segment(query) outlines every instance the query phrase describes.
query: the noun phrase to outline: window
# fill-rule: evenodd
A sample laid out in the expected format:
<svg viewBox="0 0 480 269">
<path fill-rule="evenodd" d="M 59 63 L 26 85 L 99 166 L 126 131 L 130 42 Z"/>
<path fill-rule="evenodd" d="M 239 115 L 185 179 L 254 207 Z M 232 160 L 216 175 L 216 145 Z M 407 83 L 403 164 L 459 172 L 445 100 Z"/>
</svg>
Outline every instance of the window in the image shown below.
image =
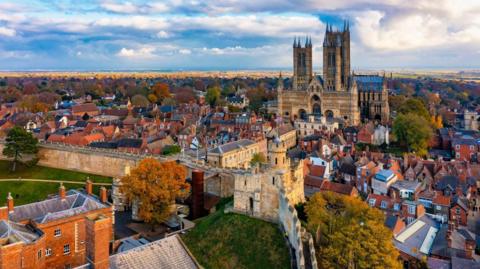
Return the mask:
<svg viewBox="0 0 480 269">
<path fill-rule="evenodd" d="M 386 201 L 382 201 L 381 204 L 381 208 L 386 209 L 387 207 L 387 202 Z"/>
<path fill-rule="evenodd" d="M 454 146 L 456 147 L 455 148 L 458 150 L 460 149 L 460 145 L 458 144 Z"/>
<path fill-rule="evenodd" d="M 37 255 L 38 260 L 40 260 L 42 256 L 42 250 L 40 250 L 42 249 L 38 250 Z"/>
<path fill-rule="evenodd" d="M 411 205 L 409 205 L 408 208 L 408 213 L 411 214 L 415 214 L 415 206 Z"/>
<path fill-rule="evenodd" d="M 59 229 L 55 229 L 54 234 L 55 237 L 57 237 L 61 236 L 61 230 Z"/>
<path fill-rule="evenodd" d="M 369 201 L 369 205 L 373 207 L 374 206 L 375 206 L 376 199 L 370 199 Z"/>
<path fill-rule="evenodd" d="M 400 207 L 401 206 L 397 203 L 394 204 L 394 209 L 395 211 L 399 211 Z"/>
<path fill-rule="evenodd" d="M 458 206 L 456 209 L 456 214 L 459 215 L 460 215 L 460 209 Z"/>
<path fill-rule="evenodd" d="M 275 185 L 275 177 L 272 177 L 272 185 Z"/>
<path fill-rule="evenodd" d="M 413 223 L 412 222 L 416 219 L 412 217 L 408 217 L 407 220 L 407 224 Z"/>
<path fill-rule="evenodd" d="M 70 246 L 71 245 L 68 244 L 64 245 L 63 250 L 64 255 L 66 255 L 70 254 Z"/>
<path fill-rule="evenodd" d="M 52 255 L 52 250 L 49 248 L 47 248 L 45 252 L 45 256 L 47 257 Z"/>
<path fill-rule="evenodd" d="M 440 210 L 439 211 L 443 208 L 439 205 L 436 205 L 436 210 Z"/>
<path fill-rule="evenodd" d="M 472 145 L 470 145 L 470 150 L 473 151 L 474 150 L 474 146 Z"/>
</svg>

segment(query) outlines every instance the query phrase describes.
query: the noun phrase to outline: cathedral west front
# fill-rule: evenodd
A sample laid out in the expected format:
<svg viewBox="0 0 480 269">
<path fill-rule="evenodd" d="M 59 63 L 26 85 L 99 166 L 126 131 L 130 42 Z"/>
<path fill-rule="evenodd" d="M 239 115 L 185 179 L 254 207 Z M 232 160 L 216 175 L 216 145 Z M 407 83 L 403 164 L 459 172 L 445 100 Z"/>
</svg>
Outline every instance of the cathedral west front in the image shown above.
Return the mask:
<svg viewBox="0 0 480 269">
<path fill-rule="evenodd" d="M 313 73 L 312 39 L 307 37 L 304 43 L 295 38 L 293 45 L 293 73 L 292 86 L 288 89 L 284 87 L 283 78 L 280 77 L 277 92 L 277 114 L 289 119 L 306 119 L 308 115 L 322 116 L 329 120 L 338 120 L 347 125 L 358 125 L 362 119 L 374 119 L 384 122 L 388 121 L 389 114 L 388 105 L 388 92 L 386 88 L 386 78 L 378 76 L 355 76 L 350 70 L 350 32 L 348 23 L 344 23 L 343 30 L 333 30 L 331 25 L 327 27 L 323 43 L 323 76 L 318 76 Z"/>
</svg>

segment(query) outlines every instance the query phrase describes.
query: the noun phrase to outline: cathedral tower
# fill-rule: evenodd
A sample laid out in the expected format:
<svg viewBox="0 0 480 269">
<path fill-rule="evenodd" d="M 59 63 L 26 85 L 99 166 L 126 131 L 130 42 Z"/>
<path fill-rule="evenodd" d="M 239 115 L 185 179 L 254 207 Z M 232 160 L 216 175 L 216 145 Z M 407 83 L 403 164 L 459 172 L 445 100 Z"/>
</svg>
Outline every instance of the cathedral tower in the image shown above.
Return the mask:
<svg viewBox="0 0 480 269">
<path fill-rule="evenodd" d="M 350 40 L 349 23 L 345 22 L 342 32 L 338 30 L 334 31 L 331 25 L 327 25 L 323 46 L 323 76 L 325 89 L 328 91 L 343 91 L 349 88 L 350 62 Z"/>
<path fill-rule="evenodd" d="M 306 90 L 313 76 L 312 67 L 312 47 L 311 38 L 307 37 L 305 42 L 305 46 L 303 48 L 300 42 L 300 39 L 294 38 L 293 51 L 294 72 L 293 85 L 294 89 L 299 90 Z"/>
</svg>

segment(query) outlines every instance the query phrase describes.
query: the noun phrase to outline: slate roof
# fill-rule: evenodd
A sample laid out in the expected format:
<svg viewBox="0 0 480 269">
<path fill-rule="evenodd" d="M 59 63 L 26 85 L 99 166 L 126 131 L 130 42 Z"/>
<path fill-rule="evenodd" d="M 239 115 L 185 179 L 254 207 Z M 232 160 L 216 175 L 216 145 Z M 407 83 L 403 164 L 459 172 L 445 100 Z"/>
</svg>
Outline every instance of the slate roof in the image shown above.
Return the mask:
<svg viewBox="0 0 480 269">
<path fill-rule="evenodd" d="M 80 192 L 75 190 L 71 190 L 67 192 L 66 198 L 62 200 L 56 197 L 38 202 L 28 204 L 15 207 L 13 212 L 9 214 L 9 220 L 16 222 L 20 222 L 26 220 L 33 220 L 39 223 L 45 223 L 66 217 L 72 216 L 86 212 L 108 207 L 108 205 L 103 204 L 92 196 Z"/>
<path fill-rule="evenodd" d="M 209 151 L 212 153 L 223 154 L 223 153 L 231 151 L 244 147 L 254 144 L 255 144 L 255 142 L 251 140 L 247 139 L 242 139 L 240 140 L 228 143 L 223 145 L 219 145 L 219 146 Z"/>
<path fill-rule="evenodd" d="M 339 172 L 342 173 L 355 176 L 354 175 L 356 174 L 356 166 L 353 164 L 347 163 L 343 162 L 345 163 L 342 163 L 339 169 Z"/>
<path fill-rule="evenodd" d="M 120 148 L 122 147 L 127 148 L 140 148 L 142 144 L 142 140 L 141 139 L 129 138 L 124 138 L 117 141 L 117 147 Z"/>
<path fill-rule="evenodd" d="M 73 106 L 72 108 L 72 112 L 74 113 L 78 113 L 89 112 L 98 111 L 98 109 L 96 105 L 92 103 L 84 103 L 86 104 L 81 104 Z"/>
<path fill-rule="evenodd" d="M 355 75 L 354 78 L 356 82 L 358 90 L 359 91 L 382 91 L 383 87 L 384 77 L 376 75 Z"/>
<path fill-rule="evenodd" d="M 110 269 L 154 269 L 158 268 L 173 269 L 195 269 L 200 267 L 194 259 L 193 259 L 178 235 L 174 235 L 124 252 L 109 257 L 110 263 Z"/>
<path fill-rule="evenodd" d="M 39 230 L 30 225 L 26 225 L 4 220 L 0 220 L 0 239 L 7 239 L 12 242 L 22 241 L 27 244 L 31 243 L 37 240 L 43 233 Z"/>
</svg>

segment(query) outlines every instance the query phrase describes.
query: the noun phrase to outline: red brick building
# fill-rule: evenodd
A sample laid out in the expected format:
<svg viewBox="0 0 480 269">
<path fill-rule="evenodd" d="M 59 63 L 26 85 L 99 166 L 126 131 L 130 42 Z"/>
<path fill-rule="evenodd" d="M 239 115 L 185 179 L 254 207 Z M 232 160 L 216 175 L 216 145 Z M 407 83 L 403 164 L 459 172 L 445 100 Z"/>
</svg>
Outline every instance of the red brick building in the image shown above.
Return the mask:
<svg viewBox="0 0 480 269">
<path fill-rule="evenodd" d="M 72 268 L 90 263 L 94 269 L 108 269 L 110 243 L 113 239 L 112 214 L 112 206 L 107 200 L 107 191 L 102 186 L 99 197 L 92 194 L 92 183 L 87 181 L 85 192 L 74 190 L 66 191 L 64 187 L 60 186 L 58 196 L 38 202 L 15 207 L 13 199 L 10 195 L 7 199 L 7 206 L 0 208 L 0 269 L 33 268 L 37 269 L 58 268 Z"/>
</svg>

